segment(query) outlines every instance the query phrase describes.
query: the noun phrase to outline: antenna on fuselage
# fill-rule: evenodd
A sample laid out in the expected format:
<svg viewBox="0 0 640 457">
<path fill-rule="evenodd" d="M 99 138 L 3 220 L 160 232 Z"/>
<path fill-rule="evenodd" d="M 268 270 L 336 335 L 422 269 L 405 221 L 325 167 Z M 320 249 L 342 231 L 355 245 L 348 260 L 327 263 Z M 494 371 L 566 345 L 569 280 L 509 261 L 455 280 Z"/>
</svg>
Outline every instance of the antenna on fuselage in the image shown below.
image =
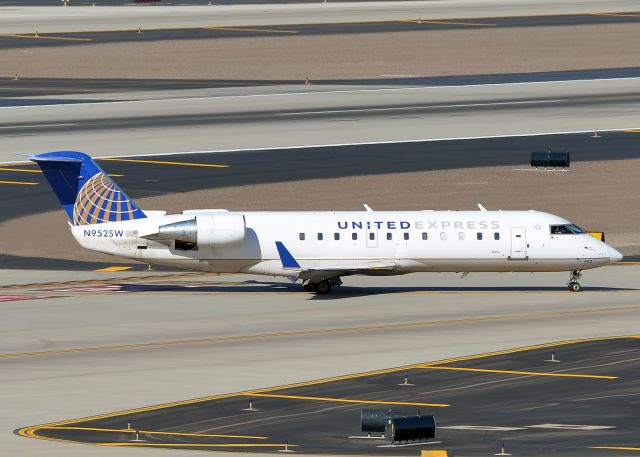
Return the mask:
<svg viewBox="0 0 640 457">
<path fill-rule="evenodd" d="M 486 212 L 487 210 L 482 204 L 478 203 L 477 204 L 477 205 L 480 211 L 482 212 Z"/>
<path fill-rule="evenodd" d="M 367 212 L 373 212 L 373 210 L 369 205 L 365 204 L 363 204 L 364 207 Z"/>
</svg>

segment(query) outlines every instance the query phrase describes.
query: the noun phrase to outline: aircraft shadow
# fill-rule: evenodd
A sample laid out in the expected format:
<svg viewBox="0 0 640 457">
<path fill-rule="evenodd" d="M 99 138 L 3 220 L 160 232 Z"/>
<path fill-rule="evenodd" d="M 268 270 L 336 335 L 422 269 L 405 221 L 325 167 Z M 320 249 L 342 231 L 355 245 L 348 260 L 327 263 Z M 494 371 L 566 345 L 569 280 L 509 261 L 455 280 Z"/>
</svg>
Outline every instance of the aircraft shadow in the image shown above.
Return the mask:
<svg viewBox="0 0 640 457">
<path fill-rule="evenodd" d="M 343 286 L 334 288 L 330 294 L 324 295 L 317 295 L 309 293 L 303 290 L 300 284 L 289 284 L 278 282 L 246 281 L 242 282 L 202 284 L 198 283 L 190 284 L 186 283 L 150 284 L 118 283 L 110 283 L 109 287 L 117 286 L 116 290 L 110 288 L 109 292 L 137 293 L 142 292 L 178 292 L 199 294 L 208 293 L 307 293 L 312 300 L 327 300 L 367 296 L 394 294 L 455 294 L 526 293 L 569 292 L 565 286 L 546 287 L 540 286 L 502 287 L 465 287 L 403 286 L 375 287 L 361 287 Z M 610 292 L 633 291 L 640 289 L 608 287 L 584 287 L 581 292 Z"/>
</svg>

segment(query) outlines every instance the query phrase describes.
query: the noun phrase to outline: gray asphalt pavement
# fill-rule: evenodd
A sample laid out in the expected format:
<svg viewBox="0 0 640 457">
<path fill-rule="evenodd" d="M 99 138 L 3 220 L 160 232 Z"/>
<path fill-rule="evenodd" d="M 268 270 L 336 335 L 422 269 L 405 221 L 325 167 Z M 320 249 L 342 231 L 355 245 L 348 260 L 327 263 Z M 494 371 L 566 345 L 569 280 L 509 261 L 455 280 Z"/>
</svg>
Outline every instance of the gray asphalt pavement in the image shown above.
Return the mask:
<svg viewBox="0 0 640 457">
<path fill-rule="evenodd" d="M 159 163 L 153 163 L 153 157 L 129 157 L 134 162 L 101 161 L 100 165 L 109 173 L 122 176 L 115 178 L 119 184 L 133 198 L 197 190 L 250 184 L 416 171 L 508 165 L 528 167 L 531 151 L 570 151 L 572 161 L 596 161 L 640 158 L 638 132 L 600 132 L 600 138 L 595 139 L 589 134 L 572 134 L 457 140 L 437 142 L 418 142 L 305 148 L 301 149 L 275 149 L 268 152 L 251 150 L 230 152 L 218 152 L 193 155 L 162 156 Z M 18 169 L 38 170 L 34 165 L 13 165 L 0 168 L 0 182 L 22 180 L 37 183 L 29 186 L 2 184 L 3 199 L 0 205 L 0 221 L 58 208 L 58 202 L 41 174 L 12 171 Z M 213 164 L 228 165 L 224 169 L 199 166 L 173 166 L 162 162 Z"/>
<path fill-rule="evenodd" d="M 9 106 L 28 106 L 54 104 L 92 103 L 105 102 L 117 100 L 140 100 L 154 95 L 149 92 L 191 91 L 224 87 L 229 95 L 233 95 L 236 91 L 258 86 L 286 86 L 309 90 L 316 88 L 321 91 L 323 86 L 368 87 L 410 86 L 414 87 L 479 85 L 494 84 L 567 81 L 601 79 L 640 78 L 640 67 L 583 70 L 473 75 L 424 77 L 402 77 L 367 79 L 351 79 L 313 80 L 311 88 L 301 80 L 219 80 L 107 79 L 92 78 L 86 79 L 60 78 L 25 78 L 0 80 L 0 107 Z"/>
<path fill-rule="evenodd" d="M 394 21 L 421 18 L 431 20 L 544 15 L 575 15 L 599 13 L 625 13 L 637 11 L 637 2 L 630 0 L 612 0 L 605 2 L 594 0 L 578 0 L 570 2 L 551 2 L 539 0 L 518 1 L 500 0 L 482 1 L 475 0 L 437 1 L 392 1 L 337 3 L 327 2 L 261 5 L 199 5 L 147 7 L 97 6 L 79 6 L 63 8 L 59 6 L 44 7 L 22 6 L 4 8 L 0 17 L 0 29 L 5 34 L 33 33 L 37 30 L 41 33 L 129 30 L 146 29 L 178 29 L 207 27 L 334 23 L 384 21 Z"/>
<path fill-rule="evenodd" d="M 480 19 L 452 19 L 408 18 L 404 20 L 365 22 L 303 24 L 269 25 L 244 25 L 240 27 L 177 28 L 165 29 L 135 29 L 113 31 L 68 33 L 64 34 L 35 34 L 35 30 L 30 34 L 0 35 L 0 48 L 19 48 L 81 45 L 105 43 L 134 42 L 145 42 L 163 40 L 190 40 L 224 38 L 257 37 L 274 35 L 296 35 L 294 36 L 379 33 L 392 32 L 428 31 L 476 28 L 534 27 L 551 26 L 558 27 L 603 24 L 640 23 L 640 12 L 627 12 L 620 14 L 591 14 L 500 17 L 484 17 Z"/>
<path fill-rule="evenodd" d="M 261 450 L 260 445 L 272 451 L 283 450 L 286 441 L 296 453 L 413 456 L 422 449 L 445 449 L 453 455 L 485 456 L 498 453 L 502 442 L 513 455 L 548 456 L 550 449 L 562 456 L 605 456 L 607 450 L 593 449 L 600 446 L 635 447 L 640 426 L 635 414 L 636 380 L 640 372 L 640 345 L 636 338 L 584 342 L 495 355 L 451 363 L 416 365 L 332 381 L 263 389 L 200 401 L 189 401 L 171 406 L 134 412 L 106 414 L 95 420 L 75 420 L 53 427 L 32 431 L 37 436 L 92 444 L 107 443 L 180 449 L 241 451 Z M 371 440 L 360 429 L 360 412 L 371 408 L 406 411 L 408 415 L 435 415 L 438 435 L 428 442 L 400 442 L 392 444 L 377 432 Z M 559 362 L 550 364 L 551 352 Z M 140 430 L 139 441 L 135 442 L 135 430 Z"/>
<path fill-rule="evenodd" d="M 565 274 L 471 274 L 463 280 L 452 274 L 407 276 L 387 279 L 352 277 L 331 297 L 319 298 L 271 278 L 144 272 L 54 272 L 5 270 L 0 278 L 3 318 L 0 322 L 0 402 L 4 408 L 0 420 L 0 445 L 7 454 L 34 457 L 64 457 L 112 455 L 131 457 L 158 455 L 158 449 L 72 445 L 26 438 L 10 432 L 22 427 L 97 415 L 119 429 L 126 428 L 126 417 L 134 416 L 133 427 L 179 432 L 216 430 L 224 435 L 262 430 L 268 438 L 259 442 L 301 444 L 300 452 L 341 447 L 369 454 L 387 453 L 371 441 L 347 440 L 345 436 L 357 435 L 359 405 L 249 396 L 216 403 L 196 402 L 168 414 L 148 406 L 300 382 L 576 338 L 638 333 L 638 298 L 637 285 L 638 265 L 604 267 L 584 275 L 585 292 L 576 295 L 565 290 Z M 540 351 L 455 363 L 457 367 L 614 376 L 618 379 L 564 378 L 495 373 L 401 370 L 381 376 L 266 393 L 379 401 L 408 399 L 415 402 L 451 404 L 446 408 L 419 407 L 424 412 L 434 412 L 442 428 L 433 449 L 451 448 L 467 455 L 498 453 L 501 440 L 514 455 L 546 455 L 551 448 L 561 455 L 610 456 L 612 451 L 587 449 L 593 445 L 629 445 L 638 432 L 634 409 L 637 343 L 626 341 L 570 347 L 549 347 Z M 612 429 L 563 430 L 530 427 L 547 423 L 616 427 Z M 525 428 L 521 430 L 476 430 L 443 428 L 463 425 Z M 416 455 L 420 445 L 394 449 L 393 455 Z M 187 436 L 173 436 L 172 445 L 192 443 Z M 253 397 L 258 413 L 244 412 Z M 414 386 L 399 387 L 406 372 Z M 141 408 L 115 418 L 111 412 Z M 553 350 L 561 363 L 547 363 Z M 119 442 L 116 434 L 99 440 Z M 268 450 L 251 450 L 266 456 Z M 189 453 L 207 455 L 200 449 Z"/>
</svg>

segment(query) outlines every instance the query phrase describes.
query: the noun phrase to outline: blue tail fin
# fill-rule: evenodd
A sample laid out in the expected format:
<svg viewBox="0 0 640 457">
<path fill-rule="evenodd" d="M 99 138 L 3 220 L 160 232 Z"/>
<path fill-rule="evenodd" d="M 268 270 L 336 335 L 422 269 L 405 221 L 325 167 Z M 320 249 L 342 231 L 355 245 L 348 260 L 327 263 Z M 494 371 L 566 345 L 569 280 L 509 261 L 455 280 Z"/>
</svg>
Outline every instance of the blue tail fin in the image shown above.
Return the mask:
<svg viewBox="0 0 640 457">
<path fill-rule="evenodd" d="M 56 151 L 32 156 L 30 159 L 38 164 L 68 215 L 73 225 L 85 225 L 145 218 L 146 216 L 96 163 L 91 157 L 84 153 L 73 151 Z"/>
</svg>

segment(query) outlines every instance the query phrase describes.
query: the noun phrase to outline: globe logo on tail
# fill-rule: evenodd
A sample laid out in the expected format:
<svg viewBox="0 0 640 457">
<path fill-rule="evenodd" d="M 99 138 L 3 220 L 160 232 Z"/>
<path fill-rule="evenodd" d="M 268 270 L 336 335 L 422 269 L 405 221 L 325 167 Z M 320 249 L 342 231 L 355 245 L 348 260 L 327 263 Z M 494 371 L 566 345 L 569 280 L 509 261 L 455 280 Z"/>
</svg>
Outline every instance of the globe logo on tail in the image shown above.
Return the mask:
<svg viewBox="0 0 640 457">
<path fill-rule="evenodd" d="M 95 224 L 128 220 L 136 218 L 134 212 L 141 212 L 115 184 L 108 176 L 101 172 L 89 179 L 81 189 L 76 198 L 73 213 L 73 219 L 74 225 L 82 225 Z"/>
</svg>

